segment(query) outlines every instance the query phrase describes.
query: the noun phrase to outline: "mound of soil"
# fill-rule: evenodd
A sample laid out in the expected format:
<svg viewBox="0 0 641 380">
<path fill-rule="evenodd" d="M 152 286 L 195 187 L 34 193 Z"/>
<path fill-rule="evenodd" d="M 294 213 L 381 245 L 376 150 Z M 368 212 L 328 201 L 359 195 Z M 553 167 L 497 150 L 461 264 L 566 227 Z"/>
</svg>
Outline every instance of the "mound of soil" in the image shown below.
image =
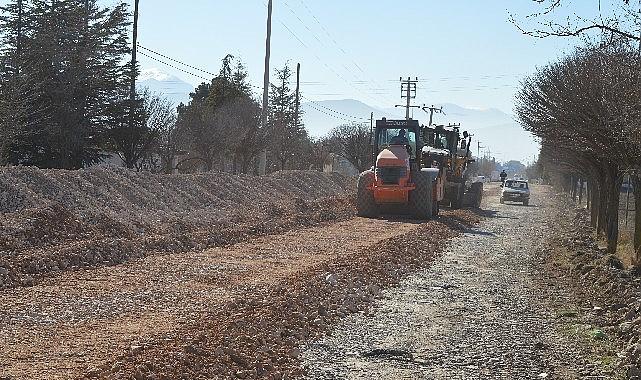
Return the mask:
<svg viewBox="0 0 641 380">
<path fill-rule="evenodd" d="M 76 171 L 50 170 L 22 167 L 0 168 L 0 288 L 32 285 L 39 279 L 54 272 L 107 265 L 113 265 L 150 254 L 182 252 L 236 243 L 253 236 L 275 233 L 290 229 L 351 217 L 354 213 L 352 204 L 353 180 L 337 174 L 327 174 L 310 171 L 286 171 L 263 177 L 213 172 L 187 175 L 164 175 L 134 172 L 118 168 L 94 168 Z"/>
<path fill-rule="evenodd" d="M 124 352 L 111 363 L 107 363 L 85 374 L 84 379 L 238 379 L 284 379 L 299 378 L 304 375 L 300 356 L 303 345 L 331 330 L 332 326 L 347 315 L 355 313 L 369 313 L 373 301 L 383 288 L 397 285 L 406 276 L 430 265 L 451 238 L 479 223 L 479 217 L 469 210 L 445 211 L 438 220 L 420 224 L 412 231 L 386 240 L 375 246 L 368 246 L 351 255 L 337 255 L 335 259 L 312 266 L 271 286 L 242 284 L 242 296 L 236 298 L 178 330 L 159 339 L 150 340 Z"/>
</svg>

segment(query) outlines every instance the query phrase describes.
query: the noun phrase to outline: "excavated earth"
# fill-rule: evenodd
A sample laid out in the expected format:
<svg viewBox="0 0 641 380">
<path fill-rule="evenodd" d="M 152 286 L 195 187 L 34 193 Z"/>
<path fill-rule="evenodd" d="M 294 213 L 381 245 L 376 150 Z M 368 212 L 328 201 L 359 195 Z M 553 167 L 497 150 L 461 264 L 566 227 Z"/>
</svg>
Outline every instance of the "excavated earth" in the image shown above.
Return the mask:
<svg viewBox="0 0 641 380">
<path fill-rule="evenodd" d="M 442 248 L 446 240 L 479 221 L 479 217 L 470 211 L 447 212 L 437 221 L 425 223 L 396 218 L 369 219 L 355 218 L 350 198 L 355 183 L 349 179 L 310 172 L 282 173 L 263 179 L 220 174 L 168 177 L 101 169 L 77 172 L 43 171 L 11 167 L 2 173 L 2 272 L 3 284 L 0 322 L 0 379 L 67 379 L 78 378 L 133 379 L 288 378 L 302 374 L 299 356 L 304 343 L 322 334 L 329 326 L 349 314 L 364 311 L 382 288 L 396 284 L 403 276 L 427 265 Z"/>
<path fill-rule="evenodd" d="M 291 171 L 260 178 L 219 173 L 168 176 L 133 172 L 116 168 L 98 168 L 76 171 L 48 170 L 20 167 L 0 168 L 0 289 L 33 285 L 42 279 L 60 272 L 114 265 L 156 254 L 176 253 L 230 245 L 250 238 L 353 217 L 354 211 L 350 198 L 354 180 L 338 175 L 330 175 L 314 172 Z"/>
<path fill-rule="evenodd" d="M 11 167 L 0 172 L 0 277 L 3 283 L 0 293 L 0 379 L 291 379 L 352 379 L 376 377 L 387 379 L 576 379 L 635 378 L 641 345 L 638 340 L 636 275 L 602 252 L 591 237 L 583 213 L 560 199 L 549 187 L 535 186 L 532 207 L 498 203 L 496 185 L 490 185 L 481 211 L 443 211 L 437 220 L 421 222 L 390 216 L 373 219 L 355 218 L 353 206 L 354 180 L 311 172 L 285 172 L 261 179 L 217 173 L 189 176 L 158 176 L 105 168 L 71 173 Z"/>
</svg>

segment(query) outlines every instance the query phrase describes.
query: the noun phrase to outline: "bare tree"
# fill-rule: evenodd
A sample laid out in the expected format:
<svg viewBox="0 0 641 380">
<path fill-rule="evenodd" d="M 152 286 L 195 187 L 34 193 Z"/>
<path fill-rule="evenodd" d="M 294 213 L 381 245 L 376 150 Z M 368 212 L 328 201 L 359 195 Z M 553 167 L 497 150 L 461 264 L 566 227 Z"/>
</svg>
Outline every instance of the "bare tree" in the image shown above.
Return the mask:
<svg viewBox="0 0 641 380">
<path fill-rule="evenodd" d="M 593 0 L 592 4 L 598 8 L 598 16 L 594 17 L 578 14 L 572 9 L 572 3 L 567 0 L 531 0 L 537 10 L 533 13 L 520 18 L 510 13 L 510 21 L 524 34 L 539 38 L 554 37 L 577 37 L 593 31 L 597 31 L 609 34 L 632 41 L 641 41 L 641 36 L 638 27 L 640 20 L 640 5 L 628 0 L 619 0 L 613 4 L 615 8 L 606 12 L 600 0 Z M 526 25 L 532 23 L 533 20 L 535 25 Z"/>
<path fill-rule="evenodd" d="M 157 138 L 154 149 L 149 153 L 155 154 L 160 161 L 161 170 L 165 173 L 171 173 L 174 169 L 174 164 L 175 158 L 179 150 L 178 145 L 178 137 L 176 134 L 176 125 L 177 119 L 176 108 L 173 103 L 166 98 L 158 96 L 152 96 L 147 98 L 144 104 L 145 110 L 147 117 L 147 124 L 150 130 L 154 131 Z M 154 161 L 156 157 L 148 157 Z"/>
<path fill-rule="evenodd" d="M 372 166 L 373 162 L 371 143 L 370 129 L 369 125 L 355 123 L 342 125 L 334 129 L 330 134 L 330 139 L 334 148 L 339 148 L 333 152 L 339 154 L 348 160 L 361 172 Z"/>
<path fill-rule="evenodd" d="M 111 130 L 109 135 L 111 144 L 114 149 L 128 168 L 141 170 L 146 167 L 157 166 L 152 162 L 156 160 L 153 153 L 160 153 L 158 148 L 168 141 L 168 134 L 174 129 L 176 118 L 173 104 L 160 95 L 150 93 L 148 89 L 144 89 L 137 96 L 133 104 L 123 107 L 116 105 L 114 111 L 115 119 L 113 123 L 115 127 Z M 135 123 L 131 124 L 131 116 L 133 115 Z M 133 113 L 128 109 L 133 106 Z M 132 103 L 127 99 L 126 103 Z"/>
<path fill-rule="evenodd" d="M 587 179 L 591 185 L 591 202 L 593 222 L 598 232 L 602 232 L 607 239 L 609 252 L 616 251 L 618 236 L 618 219 L 619 193 L 624 171 L 636 164 L 640 158 L 638 148 L 632 147 L 629 138 L 638 133 L 637 110 L 639 102 L 638 91 L 635 87 L 639 80 L 639 71 L 623 63 L 631 59 L 634 53 L 626 43 L 618 44 L 602 44 L 579 49 L 573 54 L 542 69 L 534 76 L 523 81 L 521 90 L 517 97 L 516 114 L 525 128 L 541 138 L 542 147 L 541 156 L 548 168 L 552 168 L 561 173 L 566 186 L 572 189 L 579 178 Z"/>
</svg>

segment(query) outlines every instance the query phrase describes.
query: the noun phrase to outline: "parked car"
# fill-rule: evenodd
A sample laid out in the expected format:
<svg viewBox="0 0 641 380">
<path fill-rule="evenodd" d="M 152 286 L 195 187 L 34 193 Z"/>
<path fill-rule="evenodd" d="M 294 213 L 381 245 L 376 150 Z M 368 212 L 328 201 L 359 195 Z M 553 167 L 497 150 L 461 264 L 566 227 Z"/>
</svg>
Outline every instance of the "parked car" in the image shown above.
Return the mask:
<svg viewBox="0 0 641 380">
<path fill-rule="evenodd" d="M 514 180 L 506 180 L 502 187 L 500 195 L 500 203 L 504 203 L 505 201 L 516 202 L 520 202 L 525 206 L 529 205 L 530 193 L 528 181 L 524 180 Z"/>
<path fill-rule="evenodd" d="M 490 182 L 489 178 L 484 176 L 483 176 L 479 175 L 481 176 L 477 176 L 471 181 L 473 182 L 477 182 L 486 183 Z"/>
</svg>

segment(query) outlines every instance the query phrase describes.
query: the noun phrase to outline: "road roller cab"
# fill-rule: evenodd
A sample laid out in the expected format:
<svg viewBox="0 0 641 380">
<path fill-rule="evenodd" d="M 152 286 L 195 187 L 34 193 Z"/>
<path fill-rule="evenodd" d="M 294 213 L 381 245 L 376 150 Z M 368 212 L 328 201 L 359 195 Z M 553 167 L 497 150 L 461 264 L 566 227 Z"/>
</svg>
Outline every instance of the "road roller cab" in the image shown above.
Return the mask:
<svg viewBox="0 0 641 380">
<path fill-rule="evenodd" d="M 421 161 L 423 143 L 421 139 L 421 127 L 417 120 L 388 120 L 384 118 L 377 121 L 374 133 L 374 149 L 376 156 L 375 166 L 370 170 L 363 172 L 359 177 L 357 207 L 359 215 L 372 217 L 378 215 L 382 208 L 392 213 L 409 213 L 419 218 L 425 219 L 437 215 L 439 196 L 442 200 L 442 191 L 438 190 L 437 182 L 440 172 L 438 168 L 424 168 Z"/>
</svg>

